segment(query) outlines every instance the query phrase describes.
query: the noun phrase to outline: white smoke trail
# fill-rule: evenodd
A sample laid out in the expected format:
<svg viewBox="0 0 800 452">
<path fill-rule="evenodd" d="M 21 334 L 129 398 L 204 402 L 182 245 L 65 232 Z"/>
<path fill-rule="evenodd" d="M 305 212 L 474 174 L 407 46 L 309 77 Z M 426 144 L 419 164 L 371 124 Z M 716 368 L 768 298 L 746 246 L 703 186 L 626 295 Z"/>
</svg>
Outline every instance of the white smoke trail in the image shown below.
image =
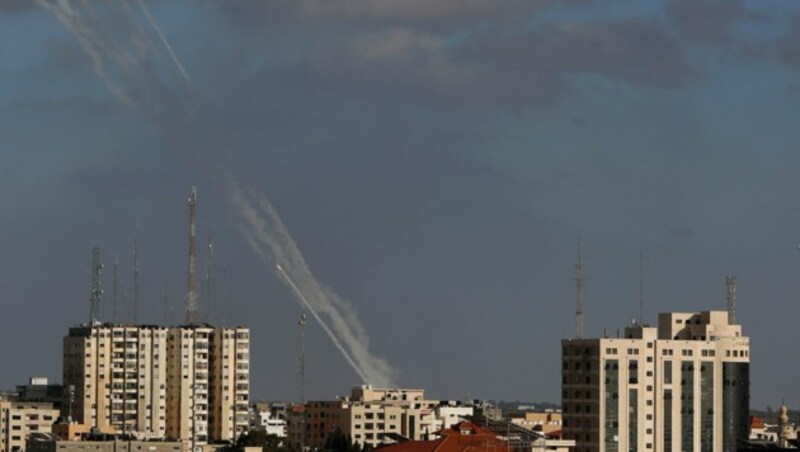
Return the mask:
<svg viewBox="0 0 800 452">
<path fill-rule="evenodd" d="M 278 263 L 276 266 L 277 270 L 281 273 L 293 290 L 296 295 L 305 306 L 307 307 L 323 328 L 326 333 L 340 352 L 342 353 L 348 363 L 359 376 L 364 384 L 369 381 L 364 373 L 354 361 L 331 330 L 322 320 L 319 315 L 290 277 Z"/>
<path fill-rule="evenodd" d="M 132 105 L 131 100 L 120 86 L 113 82 L 105 71 L 103 56 L 106 52 L 102 47 L 104 43 L 96 36 L 93 29 L 83 20 L 81 15 L 76 12 L 68 0 L 58 0 L 57 4 L 46 0 L 35 0 L 36 4 L 49 12 L 77 39 L 83 50 L 91 59 L 93 70 L 98 77 L 104 82 L 109 91 L 125 105 Z"/>
<path fill-rule="evenodd" d="M 254 250 L 264 257 L 272 257 L 296 284 L 314 310 L 324 314 L 329 320 L 336 334 L 366 376 L 366 382 L 380 386 L 393 386 L 396 372 L 385 360 L 376 356 L 369 351 L 369 339 L 352 306 L 329 289 L 319 284 L 311 272 L 296 244 L 277 213 L 264 195 L 253 190 L 245 191 L 237 186 L 232 188 L 233 198 L 248 225 L 246 236 Z M 267 246 L 272 253 L 266 253 L 261 245 Z"/>
<path fill-rule="evenodd" d="M 173 62 L 187 82 L 191 82 L 189 75 L 178 57 L 174 51 L 172 46 L 166 38 L 161 28 L 151 15 L 149 10 L 143 0 L 138 0 L 138 3 L 148 21 L 158 36 L 169 54 Z"/>
<path fill-rule="evenodd" d="M 368 383 L 383 386 L 392 386 L 396 371 L 383 359 L 374 355 L 369 349 L 369 339 L 352 305 L 316 280 L 294 240 L 266 196 L 253 188 L 246 190 L 237 182 L 244 179 L 244 173 L 234 171 L 231 165 L 205 163 L 202 158 L 214 158 L 213 153 L 225 148 L 223 132 L 214 131 L 212 120 L 197 126 L 198 99 L 186 85 L 181 90 L 168 86 L 158 77 L 148 59 L 148 52 L 158 52 L 133 19 L 127 0 L 106 0 L 106 9 L 122 9 L 113 28 L 103 22 L 104 17 L 86 0 L 82 0 L 82 12 L 77 12 L 69 0 L 35 0 L 39 5 L 52 14 L 79 42 L 92 61 L 94 71 L 116 97 L 125 104 L 139 106 L 151 121 L 160 127 L 173 148 L 197 164 L 204 164 L 207 171 L 230 189 L 229 194 L 244 222 L 242 233 L 254 252 L 267 262 L 280 265 L 290 286 L 307 304 L 333 341 L 360 377 Z M 157 34 L 183 78 L 182 84 L 189 85 L 190 78 L 173 49 L 144 4 L 138 0 L 144 14 Z M 117 82 L 106 73 L 109 68 L 116 70 Z M 116 37 L 122 33 L 127 40 L 119 43 Z M 123 87 L 133 91 L 135 96 L 128 95 Z M 329 320 L 331 328 L 317 312 Z"/>
</svg>

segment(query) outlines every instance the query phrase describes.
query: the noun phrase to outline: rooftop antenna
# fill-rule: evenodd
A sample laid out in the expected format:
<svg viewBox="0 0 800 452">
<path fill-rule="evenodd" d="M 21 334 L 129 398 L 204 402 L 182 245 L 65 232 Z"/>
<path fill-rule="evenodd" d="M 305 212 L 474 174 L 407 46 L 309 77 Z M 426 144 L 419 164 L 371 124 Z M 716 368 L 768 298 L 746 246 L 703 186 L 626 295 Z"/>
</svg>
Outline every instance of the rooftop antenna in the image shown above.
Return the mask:
<svg viewBox="0 0 800 452">
<path fill-rule="evenodd" d="M 583 253 L 582 238 L 579 237 L 579 247 L 578 262 L 576 266 L 576 274 L 575 278 L 576 286 L 576 336 L 578 339 L 583 338 L 584 332 L 583 296 Z"/>
<path fill-rule="evenodd" d="M 139 292 L 139 274 L 138 251 L 139 224 L 137 220 L 133 242 L 133 286 L 133 323 L 134 325 L 138 324 L 138 314 Z"/>
<path fill-rule="evenodd" d="M 99 247 L 95 246 L 92 252 L 92 280 L 91 299 L 90 322 L 90 326 L 99 323 L 100 311 L 100 305 L 101 297 L 103 292 L 101 288 L 100 279 L 100 275 L 103 267 L 100 261 L 100 254 Z"/>
<path fill-rule="evenodd" d="M 187 304 L 186 308 L 187 322 L 190 325 L 195 325 L 197 318 L 197 306 L 198 302 L 197 295 L 196 272 L 196 231 L 195 227 L 196 213 L 196 187 L 192 185 L 190 196 L 188 200 L 190 229 L 189 230 L 189 257 L 188 280 L 188 288 L 186 300 Z"/>
<path fill-rule="evenodd" d="M 118 294 L 119 278 L 119 271 L 118 273 L 119 262 L 118 255 L 115 255 L 114 267 L 113 280 L 113 307 L 112 322 L 116 323 L 117 317 Z"/>
<path fill-rule="evenodd" d="M 210 317 L 212 304 L 212 285 L 214 277 L 213 269 L 214 247 L 213 238 L 209 238 L 207 246 L 207 259 L 205 288 L 206 292 L 206 302 L 208 306 L 208 317 Z"/>
<path fill-rule="evenodd" d="M 222 305 L 226 307 L 229 305 L 228 277 L 227 268 L 227 264 L 223 260 L 222 267 Z M 226 309 L 222 309 L 221 322 L 224 324 L 226 320 Z"/>
<path fill-rule="evenodd" d="M 643 316 L 644 306 L 644 289 L 643 285 L 644 281 L 643 270 L 643 254 L 640 249 L 639 256 L 639 313 L 638 322 L 640 326 L 644 326 Z"/>
<path fill-rule="evenodd" d="M 302 306 L 300 318 L 298 322 L 299 332 L 299 357 L 298 368 L 300 379 L 300 396 L 301 406 L 303 407 L 301 428 L 301 451 L 305 451 L 306 430 L 305 425 L 306 421 L 305 398 L 305 337 L 306 311 L 305 306 Z"/>
<path fill-rule="evenodd" d="M 168 326 L 170 322 L 169 315 L 169 286 L 167 282 L 164 287 L 163 295 L 164 309 L 164 326 Z"/>
<path fill-rule="evenodd" d="M 727 293 L 727 302 L 728 320 L 730 325 L 736 325 L 736 286 L 737 276 L 726 276 L 725 278 Z"/>
</svg>

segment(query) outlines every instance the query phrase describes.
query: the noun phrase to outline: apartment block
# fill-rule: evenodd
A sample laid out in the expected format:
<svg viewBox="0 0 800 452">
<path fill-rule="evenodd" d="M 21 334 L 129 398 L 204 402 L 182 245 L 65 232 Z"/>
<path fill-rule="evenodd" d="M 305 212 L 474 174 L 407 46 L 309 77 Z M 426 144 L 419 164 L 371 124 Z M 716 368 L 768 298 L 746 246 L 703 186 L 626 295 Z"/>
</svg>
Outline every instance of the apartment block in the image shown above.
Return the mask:
<svg viewBox="0 0 800 452">
<path fill-rule="evenodd" d="M 64 388 L 72 400 L 63 410 L 77 422 L 105 431 L 109 430 L 119 433 L 130 433 L 141 439 L 170 439 L 183 441 L 189 448 L 198 450 L 211 441 L 233 441 L 247 429 L 247 411 L 249 395 L 249 331 L 245 328 L 220 328 L 209 325 L 198 325 L 174 327 L 97 324 L 72 328 L 64 339 Z"/>
<path fill-rule="evenodd" d="M 74 421 L 101 429 L 108 427 L 119 433 L 136 433 L 147 438 L 163 438 L 166 434 L 167 374 L 167 328 L 155 326 L 100 325 L 73 327 L 64 339 L 63 358 L 63 381 L 65 390 L 72 400 L 65 409 L 65 414 L 70 415 Z"/>
<path fill-rule="evenodd" d="M 0 401 L 0 452 L 25 451 L 26 439 L 30 434 L 35 432 L 50 433 L 52 426 L 57 420 L 59 413 L 52 403 L 42 402 L 26 402 L 3 397 Z"/>
<path fill-rule="evenodd" d="M 634 325 L 625 329 L 624 337 L 562 340 L 562 400 L 564 437 L 576 440 L 578 452 L 661 451 L 700 451 L 704 452 L 735 451 L 737 440 L 747 438 L 749 402 L 749 338 L 742 336 L 741 326 L 729 324 L 727 311 L 706 311 L 700 312 L 659 314 L 658 327 Z"/>
<path fill-rule="evenodd" d="M 306 404 L 305 433 L 305 443 L 308 448 L 323 447 L 328 438 L 338 430 L 355 442 L 371 447 L 375 447 L 385 442 L 391 442 L 391 437 L 418 440 L 437 438 L 434 434 L 444 426 L 444 420 L 436 415 L 441 402 L 424 399 L 424 391 L 420 389 L 383 389 L 365 385 L 353 387 L 350 397 L 344 397 L 334 401 L 313 401 Z M 289 422 L 289 436 L 292 447 L 299 448 L 302 434 L 295 429 L 302 428 L 302 422 Z M 450 422 L 456 419 L 460 410 L 446 408 L 439 412 Z"/>
</svg>

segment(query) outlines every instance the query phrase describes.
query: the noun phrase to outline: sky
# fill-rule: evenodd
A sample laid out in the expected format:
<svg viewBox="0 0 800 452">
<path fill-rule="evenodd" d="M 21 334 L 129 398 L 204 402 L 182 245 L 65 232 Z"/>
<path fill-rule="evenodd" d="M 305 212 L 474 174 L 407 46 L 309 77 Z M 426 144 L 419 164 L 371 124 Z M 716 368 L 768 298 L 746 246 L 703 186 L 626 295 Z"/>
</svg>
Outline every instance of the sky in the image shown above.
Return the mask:
<svg viewBox="0 0 800 452">
<path fill-rule="evenodd" d="M 643 255 L 644 321 L 655 324 L 659 312 L 725 309 L 725 274 L 738 276 L 738 320 L 751 340 L 751 406 L 800 405 L 796 383 L 800 365 L 794 356 L 800 318 L 800 50 L 800 5 L 793 1 L 629 0 L 327 0 L 126 1 L 12 0 L 0 2 L 0 360 L 0 387 L 8 389 L 34 375 L 61 381 L 61 340 L 71 326 L 88 321 L 92 246 L 101 247 L 104 321 L 132 322 L 132 244 L 139 224 L 140 323 L 182 323 L 187 282 L 187 198 L 191 186 L 197 186 L 201 320 L 251 328 L 251 398 L 298 400 L 299 302 L 292 289 L 274 268 L 281 257 L 253 236 L 259 225 L 230 194 L 232 184 L 250 187 L 277 212 L 270 223 L 295 243 L 315 280 L 336 302 L 375 361 L 386 364 L 398 386 L 425 388 L 431 398 L 560 401 L 560 339 L 575 335 L 575 267 L 580 236 L 584 252 L 586 336 L 613 335 L 639 315 L 639 252 Z M 306 394 L 318 400 L 345 394 L 360 380 L 317 322 L 306 324 Z M 215 242 L 210 298 L 206 291 L 207 240 Z M 113 302 L 114 260 L 120 273 L 116 309 Z"/>
</svg>

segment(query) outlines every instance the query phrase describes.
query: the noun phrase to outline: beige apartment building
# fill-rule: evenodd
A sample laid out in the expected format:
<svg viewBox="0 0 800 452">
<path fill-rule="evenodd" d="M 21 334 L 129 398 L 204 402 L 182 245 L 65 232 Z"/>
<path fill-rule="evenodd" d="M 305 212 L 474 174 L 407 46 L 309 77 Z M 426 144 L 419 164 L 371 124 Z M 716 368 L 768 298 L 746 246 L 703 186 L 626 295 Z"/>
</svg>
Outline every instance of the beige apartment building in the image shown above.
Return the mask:
<svg viewBox="0 0 800 452">
<path fill-rule="evenodd" d="M 727 311 L 706 311 L 702 312 L 660 314 L 658 328 L 634 325 L 625 329 L 624 338 L 566 339 L 562 341 L 562 394 L 563 428 L 565 438 L 576 440 L 578 452 L 660 451 L 677 452 L 700 451 L 704 452 L 735 451 L 737 439 L 747 439 L 749 400 L 749 338 L 742 336 L 741 326 L 729 324 Z"/>
<path fill-rule="evenodd" d="M 315 401 L 306 403 L 306 430 L 305 445 L 312 448 L 324 446 L 327 439 L 338 430 L 355 442 L 374 447 L 384 442 L 384 436 L 398 435 L 413 440 L 425 440 L 434 438 L 433 434 L 442 428 L 443 422 L 436 416 L 436 410 L 441 402 L 424 399 L 424 389 L 380 389 L 367 385 L 353 387 L 350 397 L 344 397 L 334 401 Z M 302 433 L 296 430 L 303 424 L 298 422 L 291 422 L 289 436 L 291 446 L 299 450 Z"/>
<path fill-rule="evenodd" d="M 130 433 L 141 439 L 171 439 L 183 441 L 189 448 L 198 450 L 210 441 L 234 441 L 247 427 L 246 417 L 249 389 L 249 330 L 245 328 L 221 328 L 205 325 L 174 327 L 119 325 L 104 324 L 71 328 L 64 340 L 64 387 L 73 389 L 72 401 L 65 409 L 76 422 L 103 430 L 110 428 L 117 433 Z"/>
<path fill-rule="evenodd" d="M 63 350 L 63 383 L 65 388 L 73 388 L 72 401 L 65 411 L 77 422 L 101 429 L 109 425 L 118 433 L 136 433 L 146 438 L 162 438 L 166 435 L 167 359 L 167 328 L 154 326 L 98 325 L 73 327 L 64 339 Z"/>
<path fill-rule="evenodd" d="M 41 402 L 30 402 L 20 401 L 0 396 L 0 452 L 9 452 L 24 451 L 28 435 L 35 432 L 50 433 L 52 426 L 58 418 L 59 411 L 53 407 L 53 403 Z"/>
</svg>

